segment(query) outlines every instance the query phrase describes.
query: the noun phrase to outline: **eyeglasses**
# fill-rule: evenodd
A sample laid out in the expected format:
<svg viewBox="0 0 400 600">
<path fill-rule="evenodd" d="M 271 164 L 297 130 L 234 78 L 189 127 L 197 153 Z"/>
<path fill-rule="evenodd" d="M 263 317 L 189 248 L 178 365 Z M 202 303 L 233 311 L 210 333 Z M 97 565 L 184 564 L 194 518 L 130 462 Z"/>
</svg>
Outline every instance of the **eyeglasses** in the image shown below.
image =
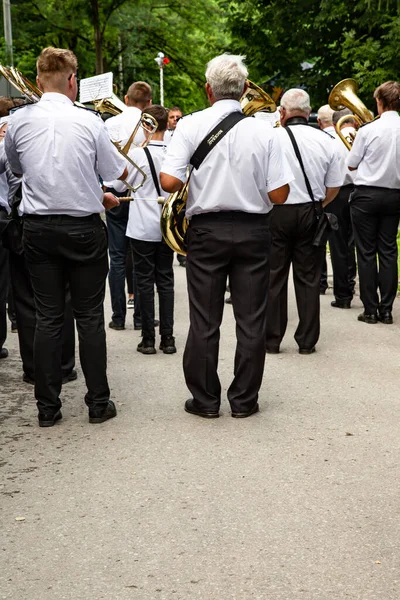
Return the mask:
<svg viewBox="0 0 400 600">
<path fill-rule="evenodd" d="M 78 78 L 76 73 L 71 73 L 69 77 L 68 76 L 68 81 L 70 81 L 73 75 L 74 76 L 75 76 L 76 83 L 78 88 L 79 88 L 79 82 L 80 82 L 79 78 Z"/>
</svg>

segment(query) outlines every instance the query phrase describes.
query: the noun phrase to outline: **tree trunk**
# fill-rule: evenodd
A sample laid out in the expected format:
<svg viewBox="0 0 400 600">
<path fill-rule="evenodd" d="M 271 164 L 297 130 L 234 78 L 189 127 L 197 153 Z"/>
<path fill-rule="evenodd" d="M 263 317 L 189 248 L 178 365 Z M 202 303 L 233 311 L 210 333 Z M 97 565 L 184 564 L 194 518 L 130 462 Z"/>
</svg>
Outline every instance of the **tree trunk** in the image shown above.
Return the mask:
<svg viewBox="0 0 400 600">
<path fill-rule="evenodd" d="M 102 74 L 104 70 L 103 63 L 102 44 L 103 38 L 100 25 L 99 8 L 99 4 L 98 0 L 91 0 L 93 16 L 94 38 L 95 42 L 96 64 L 96 74 Z"/>
</svg>

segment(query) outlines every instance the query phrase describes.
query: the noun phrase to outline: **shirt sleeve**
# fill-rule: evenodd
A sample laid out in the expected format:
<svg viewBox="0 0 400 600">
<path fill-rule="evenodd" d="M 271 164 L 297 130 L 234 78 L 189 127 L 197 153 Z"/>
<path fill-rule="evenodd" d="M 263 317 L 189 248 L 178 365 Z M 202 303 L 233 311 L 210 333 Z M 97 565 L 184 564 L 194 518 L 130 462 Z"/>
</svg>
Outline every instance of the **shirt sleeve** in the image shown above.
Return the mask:
<svg viewBox="0 0 400 600">
<path fill-rule="evenodd" d="M 166 154 L 161 167 L 161 172 L 174 177 L 184 182 L 187 180 L 186 171 L 191 157 L 190 148 L 181 123 L 178 123 L 177 127 L 171 140 L 168 145 Z"/>
<path fill-rule="evenodd" d="M 354 169 L 358 167 L 364 156 L 366 145 L 365 132 L 363 132 L 361 128 L 357 132 L 356 136 L 346 162 L 347 167 L 351 167 Z"/>
<path fill-rule="evenodd" d="M 0 174 L 2 174 L 6 172 L 7 159 L 6 156 L 5 151 L 4 142 L 0 144 Z"/>
<path fill-rule="evenodd" d="M 8 126 L 6 135 L 4 139 L 5 150 L 8 161 L 11 169 L 14 174 L 22 175 L 23 171 L 16 148 L 14 140 L 14 129 L 12 119 L 10 119 Z"/>
<path fill-rule="evenodd" d="M 293 181 L 294 177 L 284 152 L 279 136 L 278 136 L 274 130 L 270 143 L 270 150 L 267 157 L 267 166 L 266 164 L 267 179 L 266 183 L 268 192 L 272 191 L 280 187 Z"/>
<path fill-rule="evenodd" d="M 100 125 L 96 141 L 97 166 L 99 174 L 104 181 L 111 181 L 120 177 L 123 173 L 126 166 L 126 161 L 111 141 L 109 137 L 104 123 L 100 123 Z"/>
</svg>

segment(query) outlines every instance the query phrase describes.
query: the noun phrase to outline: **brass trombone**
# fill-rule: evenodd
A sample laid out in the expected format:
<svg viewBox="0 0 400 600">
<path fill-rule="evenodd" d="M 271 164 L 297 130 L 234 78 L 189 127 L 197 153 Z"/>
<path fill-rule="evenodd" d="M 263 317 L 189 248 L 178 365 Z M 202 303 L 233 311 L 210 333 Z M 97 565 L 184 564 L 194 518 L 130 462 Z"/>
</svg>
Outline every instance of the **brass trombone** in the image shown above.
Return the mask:
<svg viewBox="0 0 400 600">
<path fill-rule="evenodd" d="M 150 141 L 152 134 L 156 131 L 158 124 L 156 120 L 150 115 L 143 113 L 138 123 L 123 148 L 117 143 L 113 143 L 122 155 L 133 167 L 139 171 L 142 176 L 142 181 L 136 186 L 132 186 L 124 180 L 124 182 L 128 189 L 134 193 L 143 185 L 147 177 L 146 173 L 127 155 L 139 128 L 142 128 L 149 134 L 144 145 Z M 31 103 L 37 103 L 43 94 L 41 90 L 14 67 L 8 67 L 0 64 L 0 74 L 8 81 Z M 121 113 L 127 106 L 115 96 L 104 100 L 94 102 L 95 109 L 101 112 L 111 112 L 113 109 L 115 115 Z M 82 103 L 75 102 L 76 106 L 85 107 Z"/>
<path fill-rule="evenodd" d="M 360 125 L 364 124 L 373 120 L 372 114 L 357 95 L 358 89 L 358 83 L 353 79 L 347 78 L 335 85 L 330 94 L 328 99 L 328 103 L 331 109 L 335 111 L 339 111 L 348 108 L 352 111 L 353 115 L 346 115 L 340 118 L 336 125 L 336 132 L 349 151 L 351 149 L 356 133 L 352 134 L 353 140 L 351 143 L 341 132 L 341 125 L 346 121 L 353 119 Z"/>
</svg>

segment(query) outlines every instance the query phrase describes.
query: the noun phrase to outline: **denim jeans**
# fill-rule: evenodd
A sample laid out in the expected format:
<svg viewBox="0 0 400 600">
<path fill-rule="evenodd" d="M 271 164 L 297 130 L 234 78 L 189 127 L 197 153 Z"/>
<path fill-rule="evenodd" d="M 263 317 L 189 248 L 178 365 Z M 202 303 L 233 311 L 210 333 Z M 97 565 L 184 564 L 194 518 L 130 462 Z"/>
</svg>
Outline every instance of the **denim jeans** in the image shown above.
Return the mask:
<svg viewBox="0 0 400 600">
<path fill-rule="evenodd" d="M 126 317 L 126 297 L 125 288 L 126 266 L 126 257 L 129 250 L 129 238 L 125 237 L 129 214 L 129 202 L 122 202 L 119 206 L 107 211 L 106 216 L 108 235 L 109 254 L 110 260 L 109 281 L 112 309 L 112 321 L 118 325 L 124 325 Z M 134 318 L 135 322 L 139 322 L 141 317 L 140 312 L 140 304 L 135 273 L 133 268 L 133 291 L 135 298 L 135 305 Z"/>
</svg>

